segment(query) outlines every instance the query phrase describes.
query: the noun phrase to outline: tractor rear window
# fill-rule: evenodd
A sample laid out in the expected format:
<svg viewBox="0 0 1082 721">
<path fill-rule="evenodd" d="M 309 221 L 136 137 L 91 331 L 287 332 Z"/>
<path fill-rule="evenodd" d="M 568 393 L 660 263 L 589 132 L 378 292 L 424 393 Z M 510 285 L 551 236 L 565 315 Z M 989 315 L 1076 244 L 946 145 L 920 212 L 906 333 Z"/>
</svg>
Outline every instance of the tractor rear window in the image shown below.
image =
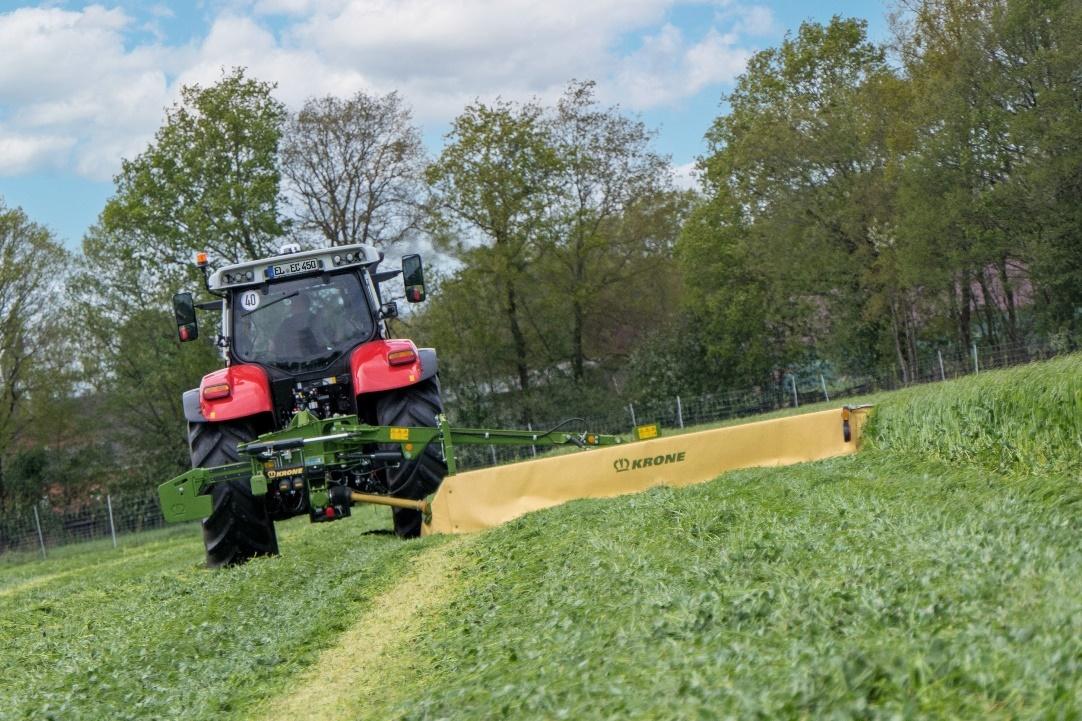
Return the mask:
<svg viewBox="0 0 1082 721">
<path fill-rule="evenodd" d="M 360 279 L 354 274 L 330 276 L 325 283 L 322 277 L 310 277 L 274 283 L 265 292 L 258 288 L 235 292 L 233 303 L 232 338 L 234 353 L 243 361 L 260 363 L 293 372 L 316 370 L 326 366 L 346 351 L 371 337 L 374 329 L 372 316 Z"/>
</svg>

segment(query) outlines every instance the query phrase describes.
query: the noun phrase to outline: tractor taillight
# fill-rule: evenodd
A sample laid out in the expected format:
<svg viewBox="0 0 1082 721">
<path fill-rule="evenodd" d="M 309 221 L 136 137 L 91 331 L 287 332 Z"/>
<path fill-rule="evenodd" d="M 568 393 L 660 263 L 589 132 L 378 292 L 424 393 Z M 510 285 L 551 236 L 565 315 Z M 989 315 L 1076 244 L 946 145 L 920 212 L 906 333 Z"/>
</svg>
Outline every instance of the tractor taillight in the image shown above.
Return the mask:
<svg viewBox="0 0 1082 721">
<path fill-rule="evenodd" d="M 210 385 L 203 390 L 203 398 L 207 400 L 211 400 L 223 398 L 230 396 L 231 392 L 231 388 L 229 384 L 225 383 Z"/>
<path fill-rule="evenodd" d="M 400 350 L 392 351 L 387 354 L 387 362 L 393 366 L 411 364 L 416 361 L 416 354 L 414 350 L 410 349 L 406 349 L 404 350 Z"/>
</svg>

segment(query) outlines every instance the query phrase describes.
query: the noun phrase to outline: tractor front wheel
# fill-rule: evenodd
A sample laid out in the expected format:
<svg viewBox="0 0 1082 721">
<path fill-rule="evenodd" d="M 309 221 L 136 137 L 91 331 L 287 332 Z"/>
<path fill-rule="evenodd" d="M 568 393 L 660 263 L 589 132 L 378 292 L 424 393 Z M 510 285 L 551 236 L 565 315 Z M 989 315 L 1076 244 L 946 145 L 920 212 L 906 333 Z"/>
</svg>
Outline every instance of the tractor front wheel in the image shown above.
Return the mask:
<svg viewBox="0 0 1082 721">
<path fill-rule="evenodd" d="M 241 564 L 256 556 L 279 554 L 273 523 L 267 513 L 263 498 L 254 495 L 248 482 L 243 479 L 217 484 L 211 488 L 212 514 L 202 522 L 207 567 L 214 568 Z M 237 444 L 255 439 L 256 434 L 251 424 L 241 421 L 216 423 L 189 423 L 189 443 L 193 468 L 219 466 L 240 461 Z"/>
<path fill-rule="evenodd" d="M 437 425 L 436 416 L 443 412 L 438 380 L 434 377 L 413 385 L 383 393 L 376 400 L 377 423 L 382 426 L 433 427 Z M 428 444 L 420 457 L 400 463 L 397 468 L 388 469 L 388 490 L 391 496 L 420 500 L 436 491 L 447 472 L 441 445 L 436 441 Z M 395 508 L 393 512 L 394 528 L 397 535 L 404 538 L 420 536 L 422 519 L 420 511 Z M 382 449 L 401 450 L 400 444 L 383 445 Z"/>
</svg>

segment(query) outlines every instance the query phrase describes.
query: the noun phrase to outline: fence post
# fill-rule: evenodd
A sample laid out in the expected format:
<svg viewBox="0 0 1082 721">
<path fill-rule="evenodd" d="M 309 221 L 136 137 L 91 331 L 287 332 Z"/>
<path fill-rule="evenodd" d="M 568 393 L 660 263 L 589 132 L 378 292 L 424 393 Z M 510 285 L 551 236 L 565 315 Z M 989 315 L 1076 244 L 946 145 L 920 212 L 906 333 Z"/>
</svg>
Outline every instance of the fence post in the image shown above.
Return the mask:
<svg viewBox="0 0 1082 721">
<path fill-rule="evenodd" d="M 638 426 L 637 425 L 633 403 L 629 403 L 628 407 L 629 409 L 631 419 L 632 429 Z"/>
<path fill-rule="evenodd" d="M 939 366 L 941 373 L 941 380 L 946 381 L 944 365 L 942 354 L 940 349 L 937 349 L 937 354 Z"/>
<path fill-rule="evenodd" d="M 117 547 L 117 543 L 115 526 L 113 512 L 111 502 L 111 495 L 107 493 L 107 505 L 112 541 L 114 549 Z"/>
<path fill-rule="evenodd" d="M 679 427 L 682 429 L 685 427 L 682 410 L 682 404 L 681 399 L 678 394 L 676 397 L 676 403 L 677 419 Z"/>
<path fill-rule="evenodd" d="M 789 376 L 791 380 L 792 384 L 793 397 L 794 401 L 794 407 L 799 407 L 799 403 L 796 384 L 795 375 L 790 373 Z"/>
<path fill-rule="evenodd" d="M 36 527 L 43 559 L 46 559 L 46 552 L 38 510 L 36 504 L 33 509 L 35 518 Z"/>
<path fill-rule="evenodd" d="M 822 389 L 826 400 L 829 403 L 830 399 L 825 382 L 824 376 L 820 372 L 820 377 Z"/>
<path fill-rule="evenodd" d="M 537 454 L 536 444 L 532 444 L 531 446 L 532 452 L 532 456 L 536 458 Z M 528 424 L 528 430 L 533 431 L 532 422 L 531 422 L 529 423 Z"/>
<path fill-rule="evenodd" d="M 972 350 L 974 365 L 974 373 L 979 375 L 979 368 L 977 346 L 975 342 L 972 345 Z"/>
<path fill-rule="evenodd" d="M 490 448 L 492 460 L 492 465 L 494 466 L 498 465 L 496 452 L 495 445 L 490 445 Z"/>
</svg>

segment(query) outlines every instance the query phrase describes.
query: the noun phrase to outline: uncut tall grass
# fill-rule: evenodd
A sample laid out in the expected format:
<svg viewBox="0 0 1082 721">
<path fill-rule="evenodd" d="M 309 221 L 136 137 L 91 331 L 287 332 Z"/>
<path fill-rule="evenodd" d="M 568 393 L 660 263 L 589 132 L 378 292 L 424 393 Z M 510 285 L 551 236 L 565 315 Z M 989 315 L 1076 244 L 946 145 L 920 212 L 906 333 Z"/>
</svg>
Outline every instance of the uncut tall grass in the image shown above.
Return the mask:
<svg viewBox="0 0 1082 721">
<path fill-rule="evenodd" d="M 923 386 L 900 393 L 876 408 L 864 438 L 871 446 L 891 452 L 964 464 L 977 465 L 1001 472 L 1020 473 L 1082 473 L 1082 354 L 1075 354 L 1044 363 L 975 375 L 948 384 Z"/>
</svg>

